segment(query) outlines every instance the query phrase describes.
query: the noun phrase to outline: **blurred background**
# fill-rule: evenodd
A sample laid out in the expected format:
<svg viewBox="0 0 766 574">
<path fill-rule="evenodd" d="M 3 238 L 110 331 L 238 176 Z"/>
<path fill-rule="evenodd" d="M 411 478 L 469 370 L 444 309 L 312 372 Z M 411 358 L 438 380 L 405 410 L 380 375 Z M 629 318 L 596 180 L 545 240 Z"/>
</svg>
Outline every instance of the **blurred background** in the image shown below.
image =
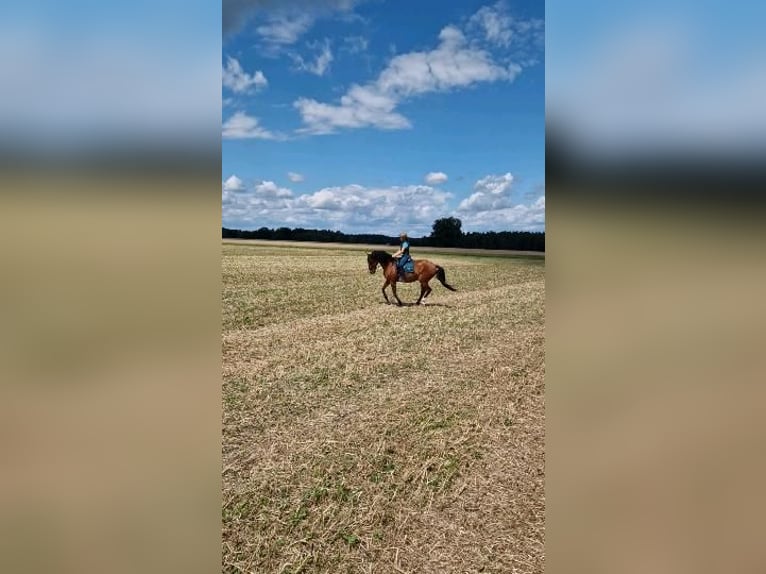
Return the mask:
<svg viewBox="0 0 766 574">
<path fill-rule="evenodd" d="M 0 225 L 2 276 L 0 283 L 0 571 L 86 572 L 216 571 L 220 566 L 220 200 L 221 25 L 227 10 L 260 7 L 256 1 L 214 2 L 98 2 L 77 0 L 66 4 L 35 1 L 0 7 Z M 547 329 L 547 569 L 578 572 L 764 572 L 766 560 L 759 537 L 764 505 L 763 424 L 766 312 L 761 208 L 766 130 L 766 6 L 753 3 L 555 1 L 546 3 L 548 272 Z"/>
<path fill-rule="evenodd" d="M 548 255 L 546 330 L 547 512 L 546 567 L 557 572 L 760 572 L 766 568 L 766 556 L 758 540 L 764 501 L 763 424 L 766 322 L 764 249 L 761 200 L 766 180 L 766 40 L 761 32 L 766 16 L 764 3 L 690 2 L 551 2 L 546 3 L 546 160 Z"/>
<path fill-rule="evenodd" d="M 0 225 L 2 277 L 0 291 L 0 572 L 212 572 L 220 568 L 220 80 L 221 4 L 181 1 L 55 2 L 34 0 L 0 5 Z"/>
</svg>

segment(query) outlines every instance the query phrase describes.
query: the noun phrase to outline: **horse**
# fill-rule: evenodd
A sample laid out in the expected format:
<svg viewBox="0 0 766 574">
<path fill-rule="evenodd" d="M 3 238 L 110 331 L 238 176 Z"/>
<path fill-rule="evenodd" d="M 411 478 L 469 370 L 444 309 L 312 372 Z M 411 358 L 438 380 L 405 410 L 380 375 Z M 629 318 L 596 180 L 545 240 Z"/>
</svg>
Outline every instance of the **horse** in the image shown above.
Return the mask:
<svg viewBox="0 0 766 574">
<path fill-rule="evenodd" d="M 424 259 L 414 260 L 414 272 L 405 272 L 403 278 L 399 278 L 396 261 L 390 254 L 384 251 L 373 251 L 367 254 L 369 273 L 374 274 L 379 264 L 382 269 L 385 281 L 381 289 L 387 304 L 391 303 L 386 293 L 386 288 L 390 285 L 394 297 L 398 305 L 403 306 L 396 292 L 396 281 L 402 281 L 406 283 L 419 281 L 421 285 L 421 292 L 416 304 L 418 305 L 433 291 L 428 284 L 433 277 L 437 278 L 444 287 L 452 291 L 458 291 L 446 282 L 445 272 L 442 267 Z"/>
</svg>

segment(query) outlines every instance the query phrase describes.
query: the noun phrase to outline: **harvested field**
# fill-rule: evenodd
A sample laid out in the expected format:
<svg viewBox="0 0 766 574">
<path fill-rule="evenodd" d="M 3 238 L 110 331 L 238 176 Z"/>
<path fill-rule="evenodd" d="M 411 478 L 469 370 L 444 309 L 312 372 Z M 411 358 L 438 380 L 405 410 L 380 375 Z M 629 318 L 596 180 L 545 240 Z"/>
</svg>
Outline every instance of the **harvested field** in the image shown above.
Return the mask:
<svg viewBox="0 0 766 574">
<path fill-rule="evenodd" d="M 544 562 L 544 259 L 413 253 L 441 264 L 458 292 L 449 292 L 434 279 L 428 306 L 385 306 L 380 290 L 382 274 L 369 275 L 363 253 L 353 249 L 238 244 L 223 245 L 223 572 L 427 573 L 478 572 L 543 572 Z M 399 284 L 399 295 L 405 303 L 417 299 L 418 286 Z"/>
</svg>

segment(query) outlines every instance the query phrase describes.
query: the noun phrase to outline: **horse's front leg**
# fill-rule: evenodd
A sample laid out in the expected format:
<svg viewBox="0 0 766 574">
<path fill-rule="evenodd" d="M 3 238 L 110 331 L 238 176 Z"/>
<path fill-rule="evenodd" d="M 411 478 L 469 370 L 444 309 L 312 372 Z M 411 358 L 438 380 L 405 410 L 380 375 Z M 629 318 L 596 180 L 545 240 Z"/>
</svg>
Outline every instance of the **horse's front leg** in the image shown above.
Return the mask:
<svg viewBox="0 0 766 574">
<path fill-rule="evenodd" d="M 391 287 L 393 295 L 396 300 L 398 305 L 401 306 L 403 305 L 402 301 L 399 298 L 397 294 L 396 287 L 396 281 L 395 281 L 391 283 Z"/>
<path fill-rule="evenodd" d="M 391 303 L 387 295 L 385 290 L 388 285 L 389 285 L 389 280 L 387 279 L 384 284 L 382 288 L 382 292 L 387 304 L 389 304 Z"/>
</svg>

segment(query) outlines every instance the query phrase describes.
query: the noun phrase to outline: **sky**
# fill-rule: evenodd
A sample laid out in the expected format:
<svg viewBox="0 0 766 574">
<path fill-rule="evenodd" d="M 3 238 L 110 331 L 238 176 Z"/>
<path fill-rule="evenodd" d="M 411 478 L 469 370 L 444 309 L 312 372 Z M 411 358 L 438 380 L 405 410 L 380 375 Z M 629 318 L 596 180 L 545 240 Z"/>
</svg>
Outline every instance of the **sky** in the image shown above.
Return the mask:
<svg viewBox="0 0 766 574">
<path fill-rule="evenodd" d="M 462 221 L 464 231 L 545 230 L 545 136 L 544 3 L 539 1 L 516 2 L 367 0 L 223 0 L 222 91 L 222 218 L 224 227 L 246 229 L 283 226 L 340 230 L 349 233 L 368 233 L 428 235 L 436 218 L 455 216 Z"/>
</svg>

